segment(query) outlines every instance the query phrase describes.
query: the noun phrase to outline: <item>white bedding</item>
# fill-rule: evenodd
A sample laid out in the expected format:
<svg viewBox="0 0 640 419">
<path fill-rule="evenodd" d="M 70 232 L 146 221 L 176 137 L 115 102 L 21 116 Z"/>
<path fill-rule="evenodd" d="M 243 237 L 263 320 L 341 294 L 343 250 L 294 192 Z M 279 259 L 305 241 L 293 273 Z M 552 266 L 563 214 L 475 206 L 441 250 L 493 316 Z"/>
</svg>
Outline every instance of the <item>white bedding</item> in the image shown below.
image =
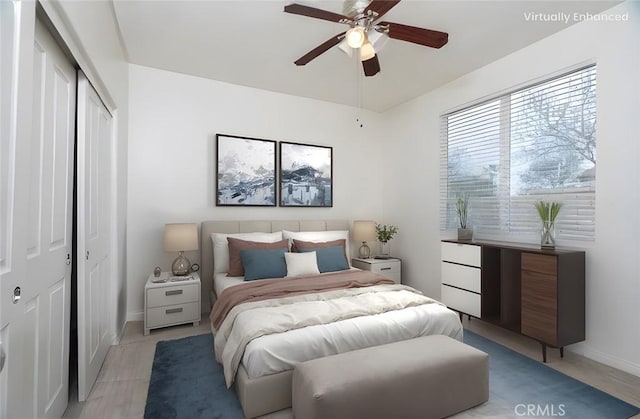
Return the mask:
<svg viewBox="0 0 640 419">
<path fill-rule="evenodd" d="M 317 358 L 372 346 L 384 344 L 439 333 L 462 341 L 463 331 L 458 314 L 439 304 L 426 304 L 418 306 L 367 316 L 356 317 L 327 324 L 310 326 L 281 333 L 266 335 L 252 340 L 246 347 L 241 361 L 251 379 L 293 369 L 297 363 Z M 229 277 L 224 273 L 216 273 L 213 287 L 218 296 L 225 288 L 245 282 L 243 277 Z"/>
<path fill-rule="evenodd" d="M 244 277 L 228 277 L 226 273 L 216 273 L 214 277 L 214 289 L 217 296 L 220 296 L 223 290 L 231 286 L 240 284 L 244 282 Z"/>
<path fill-rule="evenodd" d="M 321 357 L 377 345 L 414 338 L 422 335 L 443 334 L 462 341 L 463 330 L 457 314 L 443 306 L 438 304 L 427 304 L 370 316 L 362 316 L 324 325 L 311 326 L 282 333 L 263 336 L 253 340 L 246 346 L 242 361 L 250 378 L 254 378 L 292 369 L 297 363 Z"/>
</svg>

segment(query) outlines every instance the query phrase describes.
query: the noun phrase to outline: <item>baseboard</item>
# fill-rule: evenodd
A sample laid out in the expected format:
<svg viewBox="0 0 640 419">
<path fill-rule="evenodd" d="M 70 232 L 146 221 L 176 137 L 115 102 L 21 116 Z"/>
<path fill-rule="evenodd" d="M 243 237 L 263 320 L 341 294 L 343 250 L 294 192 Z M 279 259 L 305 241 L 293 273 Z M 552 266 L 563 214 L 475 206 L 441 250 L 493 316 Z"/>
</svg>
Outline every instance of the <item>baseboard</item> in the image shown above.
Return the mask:
<svg viewBox="0 0 640 419">
<path fill-rule="evenodd" d="M 127 312 L 126 322 L 135 321 L 143 321 L 144 319 L 144 311 L 137 311 L 135 312 Z"/>
<path fill-rule="evenodd" d="M 634 375 L 640 377 L 640 365 L 628 361 L 602 352 L 588 347 L 587 345 L 584 345 L 582 353 L 585 357 L 595 361 Z"/>
</svg>

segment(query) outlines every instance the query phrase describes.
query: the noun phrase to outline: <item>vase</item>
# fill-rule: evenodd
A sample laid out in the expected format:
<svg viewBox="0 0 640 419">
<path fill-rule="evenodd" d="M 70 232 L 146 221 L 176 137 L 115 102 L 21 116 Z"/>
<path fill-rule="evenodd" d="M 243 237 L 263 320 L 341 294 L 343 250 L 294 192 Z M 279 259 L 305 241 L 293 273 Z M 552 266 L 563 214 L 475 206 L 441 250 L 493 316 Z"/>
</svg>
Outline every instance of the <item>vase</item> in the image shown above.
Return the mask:
<svg viewBox="0 0 640 419">
<path fill-rule="evenodd" d="M 542 225 L 541 236 L 541 248 L 551 248 L 551 249 L 555 248 L 555 223 L 548 221 L 544 221 Z"/>
<path fill-rule="evenodd" d="M 389 256 L 390 252 L 390 246 L 388 242 L 381 242 L 381 255 L 384 256 Z"/>
<path fill-rule="evenodd" d="M 467 228 L 458 228 L 457 233 L 458 231 L 458 240 L 465 241 L 471 241 L 473 236 L 473 229 Z"/>
</svg>

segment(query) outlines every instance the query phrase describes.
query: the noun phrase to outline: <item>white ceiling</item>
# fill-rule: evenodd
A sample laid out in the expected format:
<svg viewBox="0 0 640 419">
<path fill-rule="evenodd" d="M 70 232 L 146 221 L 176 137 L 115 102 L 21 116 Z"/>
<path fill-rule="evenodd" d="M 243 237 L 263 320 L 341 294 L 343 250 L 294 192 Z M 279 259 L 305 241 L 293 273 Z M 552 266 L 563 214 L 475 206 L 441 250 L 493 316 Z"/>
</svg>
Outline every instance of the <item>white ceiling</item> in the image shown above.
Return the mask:
<svg viewBox="0 0 640 419">
<path fill-rule="evenodd" d="M 292 62 L 326 40 L 345 30 L 346 25 L 285 13 L 283 7 L 295 1 L 268 0 L 194 1 L 136 1 L 114 0 L 114 8 L 130 62 L 138 64 L 246 86 L 382 111 L 416 97 L 575 23 L 530 21 L 525 20 L 525 13 L 566 13 L 583 12 L 596 13 L 607 9 L 621 1 L 455 1 L 403 0 L 384 16 L 383 20 L 449 32 L 449 43 L 439 50 L 391 39 L 378 55 L 382 71 L 374 77 L 363 77 L 361 65 L 335 47 L 304 66 L 298 67 Z M 342 1 L 304 0 L 298 3 L 335 12 L 342 13 Z"/>
</svg>

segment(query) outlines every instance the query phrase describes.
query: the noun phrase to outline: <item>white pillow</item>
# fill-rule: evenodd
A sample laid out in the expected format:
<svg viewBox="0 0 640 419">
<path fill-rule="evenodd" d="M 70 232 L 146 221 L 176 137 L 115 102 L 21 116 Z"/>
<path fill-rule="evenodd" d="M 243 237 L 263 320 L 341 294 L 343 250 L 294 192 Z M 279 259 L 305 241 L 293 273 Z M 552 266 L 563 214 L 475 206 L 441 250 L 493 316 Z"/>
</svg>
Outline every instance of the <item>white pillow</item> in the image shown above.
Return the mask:
<svg viewBox="0 0 640 419">
<path fill-rule="evenodd" d="M 214 269 L 214 273 L 225 273 L 228 271 L 229 263 L 229 253 L 227 237 L 237 238 L 243 240 L 266 243 L 271 243 L 279 241 L 283 239 L 282 232 L 279 231 L 274 233 L 264 233 L 260 232 L 227 234 L 221 233 L 212 233 L 211 238 L 213 245 Z"/>
<path fill-rule="evenodd" d="M 301 253 L 291 253 L 289 252 L 285 253 L 285 258 L 287 269 L 287 277 L 320 274 L 319 267 L 318 269 L 316 251 Z"/>
<path fill-rule="evenodd" d="M 293 239 L 318 243 L 341 239 L 345 239 L 346 254 L 347 260 L 350 266 L 350 255 L 349 230 L 323 231 L 295 232 L 284 230 L 282 230 L 282 239 L 288 239 L 290 249 Z"/>
</svg>

